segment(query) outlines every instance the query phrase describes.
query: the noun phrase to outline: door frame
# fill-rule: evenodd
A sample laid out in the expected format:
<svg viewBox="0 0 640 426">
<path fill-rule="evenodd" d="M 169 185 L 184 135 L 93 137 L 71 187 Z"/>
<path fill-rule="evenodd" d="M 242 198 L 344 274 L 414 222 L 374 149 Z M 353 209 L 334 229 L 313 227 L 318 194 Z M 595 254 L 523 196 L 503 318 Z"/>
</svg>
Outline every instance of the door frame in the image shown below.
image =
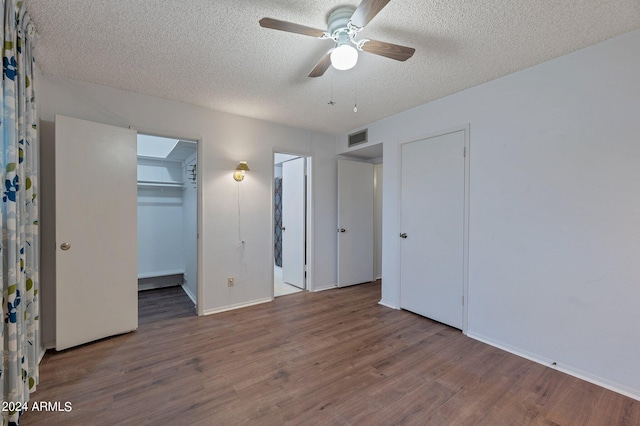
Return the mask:
<svg viewBox="0 0 640 426">
<path fill-rule="evenodd" d="M 197 173 L 196 184 L 197 215 L 196 256 L 196 261 L 197 265 L 196 270 L 196 313 L 199 317 L 205 315 L 204 310 L 203 271 L 203 252 L 203 242 L 201 237 L 203 226 L 203 187 L 201 177 L 201 173 L 203 169 L 201 165 L 202 153 L 202 137 L 199 135 L 190 135 L 190 136 L 171 134 L 150 129 L 134 127 L 138 134 L 165 138 L 188 141 L 196 143 L 196 169 Z"/>
<path fill-rule="evenodd" d="M 338 231 L 344 226 L 354 225 L 342 223 L 342 219 L 346 219 L 342 213 L 346 210 L 351 212 L 355 209 L 343 209 L 342 202 L 344 199 L 342 195 L 349 192 L 344 187 L 353 188 L 352 180 L 342 177 L 343 172 L 350 173 L 355 165 L 346 168 L 341 166 L 342 163 L 345 167 L 347 162 L 360 164 L 370 166 L 371 176 L 371 203 L 370 207 L 371 219 L 371 227 L 370 231 L 371 241 L 371 261 L 370 276 L 367 281 L 357 282 L 351 282 L 348 284 L 341 284 L 341 278 L 343 279 L 348 275 L 354 274 L 344 273 L 342 266 L 353 263 L 354 262 L 341 262 L 341 236 L 339 232 L 337 239 L 337 287 L 342 288 L 365 283 L 375 281 L 375 253 L 374 249 L 375 245 L 374 203 L 375 199 L 375 190 L 374 186 L 375 176 L 375 164 L 370 161 L 366 161 L 356 158 L 338 158 L 338 207 L 337 217 Z M 361 203 L 352 203 L 349 207 L 362 207 Z M 355 173 L 358 178 L 362 176 L 362 169 L 359 173 Z M 346 230 L 353 235 L 353 230 Z M 355 235 L 362 236 L 361 232 Z M 346 181 L 347 185 L 343 185 Z M 350 268 L 343 268 L 348 270 Z"/>
<path fill-rule="evenodd" d="M 275 155 L 280 154 L 293 155 L 305 158 L 306 180 L 306 193 L 305 238 L 306 262 L 305 291 L 315 292 L 314 273 L 314 232 L 313 197 L 313 155 L 308 152 L 292 150 L 287 148 L 281 148 L 275 147 L 272 149 L 271 172 L 271 181 L 270 186 L 271 190 L 270 203 L 271 207 L 270 212 L 269 230 L 271 243 L 269 253 L 270 264 L 274 264 L 274 247 L 275 241 L 273 228 L 274 224 L 274 220 L 275 176 Z M 271 299 L 275 300 L 274 284 L 275 286 L 273 266 L 271 267 Z"/>
<path fill-rule="evenodd" d="M 402 176 L 402 147 L 406 144 L 458 132 L 463 130 L 465 135 L 464 146 L 465 153 L 464 162 L 464 200 L 463 223 L 463 259 L 462 263 L 463 273 L 463 313 L 462 330 L 463 334 L 467 334 L 468 324 L 468 317 L 469 295 L 468 287 L 469 275 L 469 222 L 470 200 L 470 124 L 458 126 L 410 138 L 399 142 L 397 146 L 398 163 L 397 196 L 397 214 L 396 235 L 398 239 L 401 231 L 402 223 L 402 185 L 400 177 Z M 396 270 L 397 294 L 398 307 L 400 310 L 401 290 L 402 286 L 401 279 L 401 244 L 397 243 L 397 266 Z"/>
</svg>

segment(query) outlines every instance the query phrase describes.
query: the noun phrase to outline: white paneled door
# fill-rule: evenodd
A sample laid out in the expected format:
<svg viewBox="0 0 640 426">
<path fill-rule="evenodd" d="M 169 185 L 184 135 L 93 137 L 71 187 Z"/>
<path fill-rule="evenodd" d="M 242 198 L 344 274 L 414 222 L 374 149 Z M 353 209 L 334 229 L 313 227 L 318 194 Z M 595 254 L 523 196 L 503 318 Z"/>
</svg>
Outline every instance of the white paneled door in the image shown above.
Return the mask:
<svg viewBox="0 0 640 426">
<path fill-rule="evenodd" d="M 372 281 L 374 277 L 374 252 L 373 243 L 374 227 L 373 222 L 374 200 L 374 164 L 345 160 L 338 160 L 338 286 L 340 287 Z"/>
<path fill-rule="evenodd" d="M 282 164 L 282 281 L 302 289 L 305 289 L 305 219 L 306 215 L 305 208 L 305 162 L 305 158 L 301 157 L 281 163 Z"/>
<path fill-rule="evenodd" d="M 465 232 L 465 130 L 454 132 L 401 145 L 401 234 L 397 237 L 401 238 L 401 307 L 405 309 L 457 328 L 463 329 L 464 260 Z"/>
<path fill-rule="evenodd" d="M 56 349 L 61 350 L 106 337 L 131 331 L 137 328 L 137 245 L 136 219 L 137 215 L 136 154 L 136 131 L 57 115 L 55 124 L 56 252 Z"/>
</svg>

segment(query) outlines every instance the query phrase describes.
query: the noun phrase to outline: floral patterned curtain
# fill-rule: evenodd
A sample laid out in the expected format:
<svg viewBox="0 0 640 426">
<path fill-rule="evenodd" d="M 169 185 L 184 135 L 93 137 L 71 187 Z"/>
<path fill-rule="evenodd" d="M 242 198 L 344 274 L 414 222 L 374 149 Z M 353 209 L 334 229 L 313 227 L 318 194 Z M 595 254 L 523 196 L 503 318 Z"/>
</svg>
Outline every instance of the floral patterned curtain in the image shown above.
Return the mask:
<svg viewBox="0 0 640 426">
<path fill-rule="evenodd" d="M 0 213 L 2 224 L 2 239 L 0 249 L 0 262 L 2 269 L 2 300 L 0 311 L 2 318 L 0 337 L 2 342 L 0 358 L 0 392 L 2 401 L 26 403 L 38 383 L 38 358 L 40 351 L 39 310 L 38 290 L 39 286 L 38 269 L 39 264 L 38 235 L 37 180 L 38 163 L 37 122 L 33 83 L 33 61 L 32 50 L 36 36 L 34 27 L 22 1 L 12 0 L 2 0 L 4 16 L 3 25 L 3 73 L 0 108 L 0 129 L 2 136 L 2 146 L 0 152 L 0 165 L 2 172 L 2 200 Z M 1 410 L 2 425 L 18 424 L 20 412 Z"/>
</svg>

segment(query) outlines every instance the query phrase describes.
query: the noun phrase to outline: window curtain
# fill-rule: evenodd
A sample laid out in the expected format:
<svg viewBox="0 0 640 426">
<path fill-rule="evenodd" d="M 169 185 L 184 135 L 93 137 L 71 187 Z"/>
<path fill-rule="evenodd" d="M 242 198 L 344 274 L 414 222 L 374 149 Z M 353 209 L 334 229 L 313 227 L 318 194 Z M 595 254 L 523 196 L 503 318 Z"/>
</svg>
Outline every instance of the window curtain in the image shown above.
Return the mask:
<svg viewBox="0 0 640 426">
<path fill-rule="evenodd" d="M 33 63 L 32 48 L 35 43 L 36 33 L 22 1 L 12 0 L 2 0 L 4 16 L 3 25 L 3 75 L 1 88 L 0 127 L 2 138 L 2 147 L 0 151 L 0 165 L 2 169 L 2 201 L 0 213 L 2 222 L 2 240 L 0 248 L 0 261 L 2 269 L 2 302 L 1 306 L 2 324 L 0 335 L 2 342 L 0 361 L 0 391 L 3 401 L 28 403 L 30 393 L 34 391 L 38 382 L 38 357 L 40 353 L 39 310 L 38 290 L 39 286 L 38 268 L 39 264 L 38 233 L 37 178 L 38 165 L 37 122 L 33 82 Z M 18 425 L 20 412 L 1 410 L 2 425 Z"/>
</svg>

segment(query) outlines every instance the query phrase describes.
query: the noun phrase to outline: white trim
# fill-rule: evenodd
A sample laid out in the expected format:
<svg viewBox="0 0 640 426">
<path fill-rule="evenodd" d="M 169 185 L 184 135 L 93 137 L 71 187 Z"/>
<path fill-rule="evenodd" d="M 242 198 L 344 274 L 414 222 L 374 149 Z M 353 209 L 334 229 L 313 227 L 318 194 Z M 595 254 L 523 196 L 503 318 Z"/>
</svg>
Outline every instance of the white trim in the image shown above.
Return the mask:
<svg viewBox="0 0 640 426">
<path fill-rule="evenodd" d="M 203 315 L 210 315 L 229 311 L 239 309 L 256 305 L 264 303 L 268 303 L 273 301 L 273 298 L 265 298 L 261 299 L 257 299 L 253 301 L 240 303 L 212 309 L 206 310 L 203 313 Z"/>
<path fill-rule="evenodd" d="M 313 188 L 313 159 L 311 155 L 307 155 L 305 167 L 306 173 L 306 210 L 307 214 L 306 221 L 306 276 L 306 290 L 311 291 L 315 291 L 315 283 L 313 271 L 315 270 L 315 261 L 314 220 L 314 204 L 315 192 Z"/>
<path fill-rule="evenodd" d="M 470 228 L 469 229 L 470 206 L 470 122 L 463 126 L 465 131 L 464 152 L 464 173 L 465 177 L 464 188 L 463 245 L 463 316 L 462 331 L 466 334 L 468 327 L 469 284 L 469 242 Z"/>
<path fill-rule="evenodd" d="M 44 357 L 48 348 L 47 345 L 41 344 L 41 346 L 37 364 L 39 365 Z M 55 344 L 54 342 L 51 347 L 52 349 L 55 345 Z"/>
<path fill-rule="evenodd" d="M 195 306 L 196 304 L 197 306 L 197 301 L 196 297 L 191 291 L 186 284 L 182 284 L 181 286 L 186 295 L 191 299 Z"/>
<path fill-rule="evenodd" d="M 203 169 L 202 165 L 203 157 L 203 146 L 202 139 L 198 137 L 196 147 L 196 167 L 197 175 L 196 179 L 197 217 L 197 231 L 196 240 L 197 250 L 196 254 L 197 258 L 196 275 L 196 312 L 198 316 L 204 315 L 204 276 L 203 272 L 204 264 L 204 245 L 202 235 L 204 227 L 203 226 L 204 219 L 203 208 L 203 181 L 202 174 Z"/>
<path fill-rule="evenodd" d="M 381 300 L 377 303 L 380 305 L 396 310 L 400 310 L 400 308 L 392 305 L 388 303 L 383 301 L 384 300 Z"/>
<path fill-rule="evenodd" d="M 315 287 L 313 290 L 311 290 L 309 291 L 318 292 L 333 289 L 338 288 L 337 284 L 332 284 L 328 285 Z"/>
<path fill-rule="evenodd" d="M 471 338 L 513 354 L 580 379 L 639 401 L 640 401 L 640 389 L 634 389 L 629 387 L 587 372 L 578 368 L 567 365 L 559 365 L 549 358 L 542 357 L 537 354 L 511 346 L 476 333 L 470 332 L 465 334 Z"/>
</svg>

